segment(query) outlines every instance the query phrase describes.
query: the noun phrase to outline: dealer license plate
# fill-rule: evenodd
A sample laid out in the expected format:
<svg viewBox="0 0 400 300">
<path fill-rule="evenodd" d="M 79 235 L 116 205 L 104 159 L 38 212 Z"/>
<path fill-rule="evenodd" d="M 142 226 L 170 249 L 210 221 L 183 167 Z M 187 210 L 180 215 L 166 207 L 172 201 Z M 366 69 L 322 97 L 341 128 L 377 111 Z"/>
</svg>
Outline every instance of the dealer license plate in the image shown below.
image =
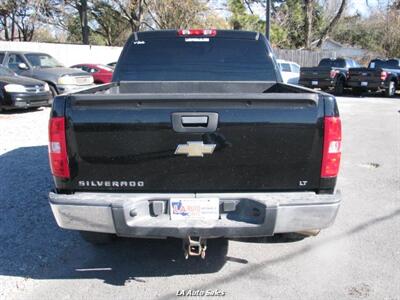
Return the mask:
<svg viewBox="0 0 400 300">
<path fill-rule="evenodd" d="M 169 202 L 170 202 L 170 214 L 171 220 L 192 219 L 200 219 L 215 220 L 219 219 L 219 198 L 171 198 Z"/>
<path fill-rule="evenodd" d="M 318 81 L 312 81 L 311 84 L 315 86 L 318 85 Z"/>
<path fill-rule="evenodd" d="M 361 86 L 368 86 L 368 82 L 361 82 Z"/>
</svg>

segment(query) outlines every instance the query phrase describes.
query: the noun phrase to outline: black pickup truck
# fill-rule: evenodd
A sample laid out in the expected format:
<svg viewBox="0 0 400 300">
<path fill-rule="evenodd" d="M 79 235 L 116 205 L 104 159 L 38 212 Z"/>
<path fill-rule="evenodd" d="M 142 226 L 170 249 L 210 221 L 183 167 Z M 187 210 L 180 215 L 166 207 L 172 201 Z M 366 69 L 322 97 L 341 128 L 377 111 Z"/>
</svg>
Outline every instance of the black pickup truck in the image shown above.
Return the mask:
<svg viewBox="0 0 400 300">
<path fill-rule="evenodd" d="M 352 59 L 342 58 L 333 59 L 327 58 L 323 58 L 319 63 L 317 67 L 302 67 L 300 71 L 300 75 L 299 84 L 306 87 L 313 88 L 319 88 L 325 91 L 332 91 L 336 95 L 342 95 L 347 87 L 348 87 L 347 82 L 348 72 L 349 68 L 359 67 L 358 63 Z"/>
<path fill-rule="evenodd" d="M 264 36 L 253 32 L 216 30 L 169 30 L 134 33 L 126 43 L 115 70 L 112 83 L 81 92 L 58 96 L 54 99 L 49 126 L 49 159 L 56 187 L 49 195 L 52 210 L 59 226 L 68 229 L 79 230 L 89 242 L 105 242 L 113 236 L 159 238 L 176 237 L 185 241 L 185 256 L 205 254 L 205 239 L 212 238 L 271 236 L 278 233 L 314 232 L 329 226 L 334 222 L 340 203 L 340 194 L 335 188 L 341 153 L 341 125 L 336 100 L 331 95 L 282 83 L 279 71 L 270 47 Z"/>
<path fill-rule="evenodd" d="M 375 59 L 370 62 L 367 68 L 351 68 L 349 71 L 349 75 L 348 84 L 352 89 L 353 94 L 359 95 L 366 91 L 377 92 L 384 92 L 385 96 L 392 97 L 396 94 L 396 89 L 400 89 L 400 59 L 391 59 L 387 60 Z"/>
</svg>

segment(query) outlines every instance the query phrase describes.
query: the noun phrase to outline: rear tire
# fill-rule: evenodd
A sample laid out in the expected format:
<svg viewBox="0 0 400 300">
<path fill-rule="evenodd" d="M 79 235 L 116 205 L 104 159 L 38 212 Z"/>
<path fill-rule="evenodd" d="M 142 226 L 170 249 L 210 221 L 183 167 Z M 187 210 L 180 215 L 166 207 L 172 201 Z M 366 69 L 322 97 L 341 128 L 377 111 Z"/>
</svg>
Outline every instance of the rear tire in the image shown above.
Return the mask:
<svg viewBox="0 0 400 300">
<path fill-rule="evenodd" d="M 115 238 L 115 235 L 107 233 L 94 232 L 84 231 L 79 231 L 79 232 L 81 236 L 85 241 L 94 245 L 103 245 L 111 243 Z"/>
<path fill-rule="evenodd" d="M 340 96 L 342 96 L 344 93 L 344 88 L 345 82 L 343 78 L 344 77 L 340 77 L 338 78 L 337 78 L 334 90 L 335 95 Z"/>
<path fill-rule="evenodd" d="M 57 91 L 55 87 L 53 85 L 49 84 L 49 88 L 52 95 L 53 100 L 54 98 L 54 97 L 58 95 Z"/>
<path fill-rule="evenodd" d="M 396 86 L 395 81 L 390 81 L 389 86 L 385 91 L 385 96 L 388 97 L 393 97 L 395 95 L 396 91 Z"/>
</svg>

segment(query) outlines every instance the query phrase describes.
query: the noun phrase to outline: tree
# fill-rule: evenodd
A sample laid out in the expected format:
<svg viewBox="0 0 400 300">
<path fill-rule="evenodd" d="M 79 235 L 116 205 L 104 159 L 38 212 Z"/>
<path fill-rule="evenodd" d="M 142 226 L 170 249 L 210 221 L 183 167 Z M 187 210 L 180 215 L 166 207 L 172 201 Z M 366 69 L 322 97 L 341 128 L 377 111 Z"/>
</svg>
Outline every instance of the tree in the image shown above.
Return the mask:
<svg viewBox="0 0 400 300">
<path fill-rule="evenodd" d="M 91 15 L 93 19 L 93 32 L 101 36 L 104 40 L 106 45 L 112 46 L 117 45 L 122 45 L 126 40 L 129 29 L 129 25 L 126 19 L 120 17 L 121 15 L 119 11 L 108 2 L 110 1 L 102 0 L 97 0 L 94 4 L 91 10 Z"/>
<path fill-rule="evenodd" d="M 88 7 L 87 0 L 79 0 L 81 1 L 77 3 L 77 6 L 80 18 L 82 31 L 82 40 L 83 44 L 89 44 L 89 32 L 90 32 L 88 24 Z"/>
<path fill-rule="evenodd" d="M 89 44 L 90 36 L 89 18 L 88 17 L 89 4 L 87 0 L 47 0 L 45 5 L 43 16 L 41 19 L 41 22 L 53 25 L 64 30 L 69 31 L 68 27 L 72 26 L 73 23 L 73 29 L 76 30 L 76 20 L 79 24 L 80 38 L 81 43 L 85 44 Z M 76 13 L 78 14 L 78 18 L 76 18 Z"/>
<path fill-rule="evenodd" d="M 342 0 L 338 11 L 329 24 L 323 31 L 321 35 L 317 44 L 317 48 L 319 48 L 323 45 L 322 44 L 326 37 L 337 24 L 341 17 L 345 8 L 346 4 L 346 0 Z"/>
<path fill-rule="evenodd" d="M 262 21 L 257 15 L 253 14 L 251 10 L 248 14 L 248 8 L 251 3 L 240 0 L 228 0 L 228 7 L 231 13 L 231 16 L 229 22 L 232 28 L 238 30 L 251 30 L 263 32 L 265 31 L 265 21 Z"/>
<path fill-rule="evenodd" d="M 271 42 L 274 46 L 284 48 L 299 48 L 303 47 L 310 48 L 314 38 L 320 35 L 322 26 L 324 22 L 323 15 L 323 10 L 318 0 L 274 0 L 272 4 L 271 37 Z M 257 15 L 252 7 L 255 4 L 265 6 L 265 0 L 228 0 L 228 6 L 232 14 L 230 20 L 231 27 L 235 29 L 255 30 L 261 32 L 265 32 L 265 21 L 260 19 L 259 15 Z"/>
<path fill-rule="evenodd" d="M 89 40 L 90 30 L 88 24 L 88 5 L 87 0 L 60 0 L 63 1 L 65 6 L 69 6 L 71 7 L 78 12 L 80 24 L 81 33 L 82 37 L 82 43 L 87 45 L 88 43 L 89 45 Z"/>
<path fill-rule="evenodd" d="M 36 28 L 37 24 L 38 17 L 43 8 L 45 1 L 41 0 L 34 0 L 36 1 L 28 0 L 4 0 L 0 5 L 0 24 L 1 28 L 4 32 L 4 36 L 5 40 L 10 40 L 12 41 L 16 39 L 20 41 L 28 41 L 32 40 L 33 35 Z M 37 9 L 32 9 L 32 5 L 36 8 Z"/>
<path fill-rule="evenodd" d="M 274 45 L 281 48 L 300 48 L 305 46 L 306 35 L 305 34 L 305 17 L 303 0 L 288 0 L 274 8 L 273 14 L 271 36 L 271 40 Z M 320 19 L 315 17 L 310 20 L 315 24 L 314 28 L 320 28 Z M 318 12 L 317 8 L 313 9 L 314 13 Z M 311 34 L 310 39 L 311 41 Z"/>
<path fill-rule="evenodd" d="M 173 0 L 154 0 L 150 2 L 146 2 L 148 9 L 148 13 L 152 21 L 155 23 L 155 27 L 162 29 L 172 29 L 196 27 L 202 27 L 206 23 L 207 15 L 209 11 L 206 1 L 200 0 L 189 0 L 180 2 Z"/>
<path fill-rule="evenodd" d="M 129 24 L 131 28 L 131 31 L 134 32 L 139 31 L 139 30 L 143 24 L 143 20 L 145 12 L 146 7 L 144 3 L 144 0 L 113 0 L 119 9 L 121 14 L 121 17 L 128 21 Z"/>
<path fill-rule="evenodd" d="M 360 47 L 375 52 L 374 56 L 399 57 L 400 53 L 400 8 L 396 7 L 395 2 L 388 4 L 386 11 L 381 10 L 373 13 L 367 17 L 363 17 L 359 14 L 352 16 L 345 16 L 332 31 L 332 35 L 334 39 L 340 42 Z"/>
<path fill-rule="evenodd" d="M 305 39 L 304 37 L 305 42 L 305 46 L 306 50 L 311 48 L 312 28 L 313 16 L 313 12 L 315 4 L 315 0 L 304 0 L 304 14 L 305 34 Z"/>
</svg>

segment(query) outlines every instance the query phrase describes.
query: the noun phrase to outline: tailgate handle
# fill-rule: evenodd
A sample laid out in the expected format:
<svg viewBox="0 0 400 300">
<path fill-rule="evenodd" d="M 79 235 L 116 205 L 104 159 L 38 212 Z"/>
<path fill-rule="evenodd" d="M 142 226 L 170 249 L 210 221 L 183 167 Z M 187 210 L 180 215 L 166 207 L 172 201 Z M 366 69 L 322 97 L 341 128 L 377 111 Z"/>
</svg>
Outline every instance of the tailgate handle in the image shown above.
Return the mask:
<svg viewBox="0 0 400 300">
<path fill-rule="evenodd" d="M 206 127 L 208 123 L 208 117 L 206 116 L 182 116 L 181 121 L 182 119 L 182 125 L 186 127 L 201 126 Z"/>
<path fill-rule="evenodd" d="M 172 114 L 172 123 L 174 131 L 178 132 L 201 133 L 210 132 L 214 132 L 218 125 L 218 113 L 200 112 L 177 112 Z"/>
</svg>

